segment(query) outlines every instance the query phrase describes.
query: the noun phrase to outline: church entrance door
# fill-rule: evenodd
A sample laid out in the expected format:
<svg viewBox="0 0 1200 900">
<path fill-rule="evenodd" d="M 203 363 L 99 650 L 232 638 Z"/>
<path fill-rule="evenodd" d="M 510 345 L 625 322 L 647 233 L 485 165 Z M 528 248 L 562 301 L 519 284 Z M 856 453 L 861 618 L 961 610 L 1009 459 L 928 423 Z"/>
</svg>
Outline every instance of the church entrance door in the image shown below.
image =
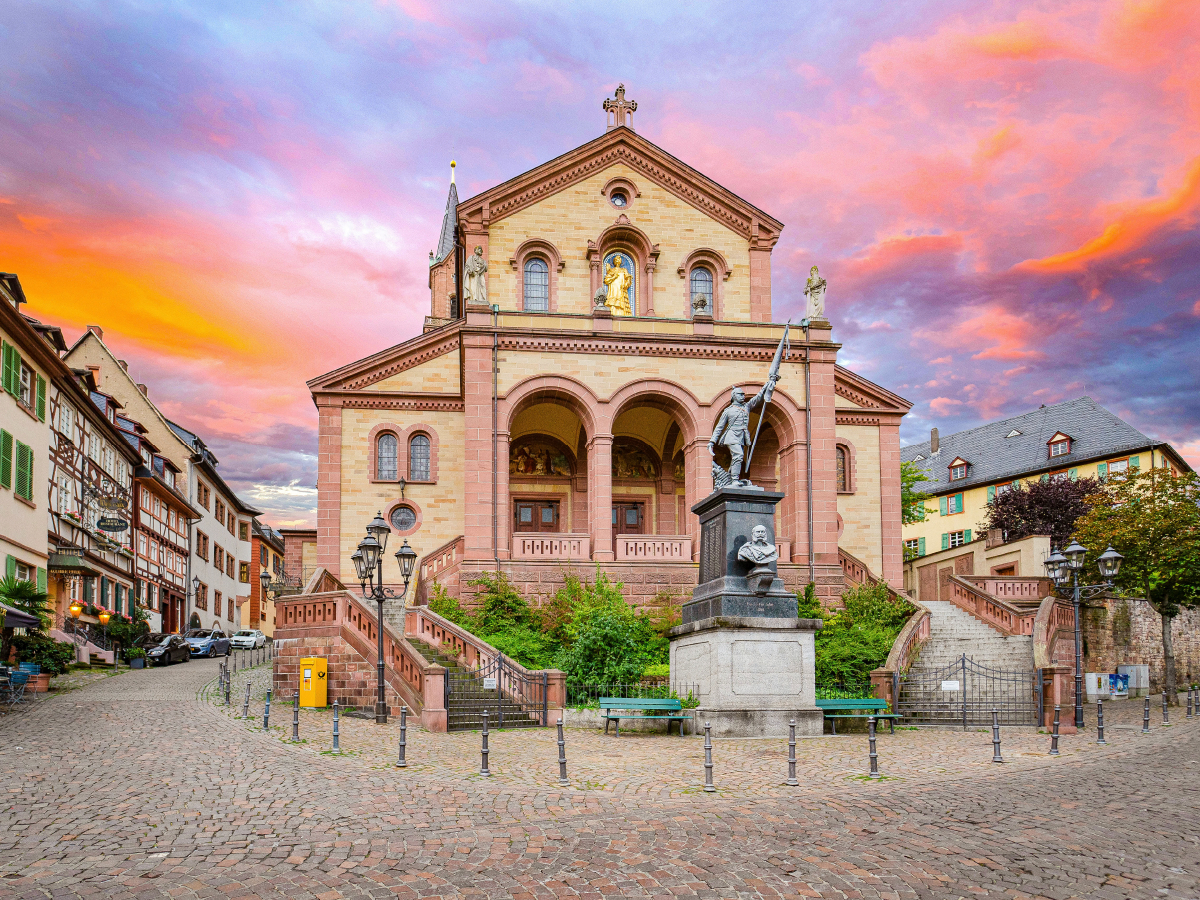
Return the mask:
<svg viewBox="0 0 1200 900">
<path fill-rule="evenodd" d="M 612 536 L 614 553 L 618 535 L 639 535 L 645 533 L 645 504 L 641 502 L 619 502 L 613 504 L 612 523 Z"/>
<path fill-rule="evenodd" d="M 514 502 L 514 532 L 560 532 L 559 502 L 555 500 L 539 500 L 535 501 L 518 500 Z"/>
</svg>

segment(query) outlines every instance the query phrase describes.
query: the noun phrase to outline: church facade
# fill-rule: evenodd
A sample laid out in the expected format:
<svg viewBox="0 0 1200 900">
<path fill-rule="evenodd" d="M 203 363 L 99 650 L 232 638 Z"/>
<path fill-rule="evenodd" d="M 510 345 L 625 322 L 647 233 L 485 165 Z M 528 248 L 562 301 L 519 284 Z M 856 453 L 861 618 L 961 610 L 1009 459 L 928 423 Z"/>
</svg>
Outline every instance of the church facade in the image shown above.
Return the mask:
<svg viewBox="0 0 1200 900">
<path fill-rule="evenodd" d="M 698 580 L 699 524 L 690 507 L 714 489 L 709 437 L 735 386 L 752 397 L 762 385 L 785 327 L 773 320 L 772 253 L 784 224 L 635 133 L 623 90 L 605 105 L 610 125 L 601 137 L 460 203 L 453 180 L 437 251 L 429 259 L 430 312 L 422 334 L 308 382 L 319 416 L 317 562 L 351 585 L 356 579 L 350 556 L 378 510 L 394 529 L 389 552 L 405 538 L 420 556 L 416 597 L 427 598 L 435 581 L 452 594 L 468 595 L 471 577 L 500 569 L 530 598 L 551 593 L 572 573 L 591 578 L 598 567 L 623 584 L 631 601 L 648 606 L 684 600 Z M 910 403 L 836 364 L 839 348 L 823 315 L 792 329 L 776 390 L 762 418 L 748 474 L 756 485 L 783 492 L 770 538 L 780 549 L 780 574 L 793 590 L 812 580 L 829 600 L 840 595 L 847 564 L 902 585 L 899 424 Z M 398 568 L 388 559 L 384 579 L 398 581 Z M 728 465 L 727 450 L 718 447 L 717 463 Z"/>
</svg>

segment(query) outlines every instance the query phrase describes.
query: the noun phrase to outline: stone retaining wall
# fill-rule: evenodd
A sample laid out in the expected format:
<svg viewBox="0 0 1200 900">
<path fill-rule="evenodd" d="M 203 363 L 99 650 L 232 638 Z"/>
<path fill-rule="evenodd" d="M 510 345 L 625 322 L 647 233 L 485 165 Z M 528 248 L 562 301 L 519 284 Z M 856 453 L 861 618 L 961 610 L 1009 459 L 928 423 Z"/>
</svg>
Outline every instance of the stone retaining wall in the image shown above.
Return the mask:
<svg viewBox="0 0 1200 900">
<path fill-rule="evenodd" d="M 1115 672 L 1118 665 L 1149 665 L 1151 692 L 1163 690 L 1164 665 L 1161 618 L 1145 600 L 1121 598 L 1091 601 L 1082 611 L 1081 620 L 1084 648 L 1084 669 L 1088 672 Z M 1181 690 L 1189 682 L 1200 681 L 1200 610 L 1184 610 L 1172 620 L 1172 633 L 1176 665 L 1176 681 Z"/>
<path fill-rule="evenodd" d="M 366 660 L 340 637 L 315 636 L 280 640 L 275 641 L 275 655 L 272 681 L 273 699 L 277 702 L 290 703 L 299 687 L 300 675 L 300 659 L 307 657 L 325 657 L 328 661 L 328 704 L 336 698 L 340 704 L 363 709 L 373 709 L 377 698 L 377 666 L 375 660 Z M 389 708 L 397 713 L 402 702 L 414 710 L 413 700 L 402 698 L 391 685 L 385 680 L 385 694 Z"/>
</svg>

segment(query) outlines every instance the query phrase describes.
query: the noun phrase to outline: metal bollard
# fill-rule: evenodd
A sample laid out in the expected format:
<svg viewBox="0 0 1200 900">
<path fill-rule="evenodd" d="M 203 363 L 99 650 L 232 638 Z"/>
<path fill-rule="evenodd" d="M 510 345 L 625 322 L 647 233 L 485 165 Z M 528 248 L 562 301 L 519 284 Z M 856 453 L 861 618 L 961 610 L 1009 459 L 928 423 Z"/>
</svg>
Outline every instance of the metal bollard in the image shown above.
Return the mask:
<svg viewBox="0 0 1200 900">
<path fill-rule="evenodd" d="M 237 670 L 237 655 L 236 651 L 231 654 L 231 660 L 232 674 L 236 674 Z"/>
<path fill-rule="evenodd" d="M 269 727 L 269 721 L 271 697 L 271 689 L 267 688 L 263 716 L 263 730 L 266 731 Z"/>
<path fill-rule="evenodd" d="M 293 720 L 292 733 L 291 742 L 299 742 L 299 691 L 297 690 L 294 695 Z"/>
<path fill-rule="evenodd" d="M 1163 725 L 1165 727 L 1170 727 L 1168 708 L 1168 695 L 1166 689 L 1162 693 L 1162 703 Z"/>
<path fill-rule="evenodd" d="M 490 776 L 488 764 L 489 747 L 488 746 L 488 713 L 485 709 L 482 713 L 482 743 L 481 750 L 482 758 L 480 774 L 483 776 Z"/>
<path fill-rule="evenodd" d="M 1193 689 L 1189 687 L 1187 695 L 1187 707 L 1186 718 L 1193 718 Z"/>
<path fill-rule="evenodd" d="M 563 727 L 563 721 L 560 717 L 557 721 L 557 739 L 559 751 L 559 757 L 558 761 L 559 769 L 559 775 L 558 782 L 560 786 L 569 786 L 570 783 L 567 776 L 565 749 L 565 741 Z"/>
<path fill-rule="evenodd" d="M 407 718 L 407 707 L 402 705 L 400 711 L 400 734 L 398 752 L 398 758 L 395 767 L 399 768 L 403 768 L 407 766 L 406 759 L 406 740 Z"/>
<path fill-rule="evenodd" d="M 1143 728 L 1141 733 L 1146 734 L 1150 734 L 1150 716 L 1151 702 L 1148 696 L 1145 701 L 1144 709 Z"/>
<path fill-rule="evenodd" d="M 711 727 L 710 723 L 705 722 L 704 728 L 705 736 L 704 748 L 705 754 L 705 760 L 704 764 L 705 772 L 705 779 L 704 792 L 715 792 L 716 789 L 713 783 L 713 767 L 712 754 Z"/>
<path fill-rule="evenodd" d="M 333 737 L 332 752 L 336 754 L 341 754 L 339 740 L 340 736 L 339 723 L 339 706 L 338 701 L 335 697 L 333 704 Z"/>
<path fill-rule="evenodd" d="M 1099 745 L 1106 745 L 1104 734 L 1103 704 L 1102 699 L 1097 698 L 1097 738 L 1096 743 Z"/>
<path fill-rule="evenodd" d="M 796 777 L 796 724 L 794 718 L 789 723 L 788 777 L 784 784 L 791 786 L 798 786 L 798 781 Z"/>
<path fill-rule="evenodd" d="M 244 719 L 249 717 L 248 709 L 249 707 L 251 691 L 251 686 L 250 682 L 247 682 L 242 717 Z"/>
<path fill-rule="evenodd" d="M 870 766 L 869 779 L 878 779 L 881 777 L 878 770 L 878 758 L 876 746 L 876 718 L 873 716 L 868 716 L 869 745 L 869 756 Z"/>
<path fill-rule="evenodd" d="M 992 727 L 993 733 L 993 738 L 992 742 L 994 747 L 993 763 L 1004 763 L 1001 752 L 1000 728 L 997 709 L 993 709 L 992 713 L 993 721 Z"/>
<path fill-rule="evenodd" d="M 1054 708 L 1054 713 L 1052 737 L 1049 755 L 1060 755 L 1058 744 L 1059 740 L 1060 718 L 1060 708 L 1057 704 Z"/>
<path fill-rule="evenodd" d="M 227 677 L 225 682 L 225 686 L 224 690 L 225 694 L 225 705 L 229 707 L 231 700 L 231 678 Z"/>
</svg>

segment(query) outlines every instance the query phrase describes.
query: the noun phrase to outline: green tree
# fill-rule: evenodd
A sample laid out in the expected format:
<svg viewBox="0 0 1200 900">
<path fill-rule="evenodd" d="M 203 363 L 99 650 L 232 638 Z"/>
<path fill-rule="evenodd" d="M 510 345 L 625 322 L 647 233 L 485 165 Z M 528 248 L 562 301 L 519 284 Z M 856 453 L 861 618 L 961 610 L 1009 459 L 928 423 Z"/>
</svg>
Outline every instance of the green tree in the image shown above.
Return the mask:
<svg viewBox="0 0 1200 900">
<path fill-rule="evenodd" d="M 914 461 L 902 461 L 901 466 L 901 496 L 902 518 L 903 524 L 911 524 L 924 521 L 926 516 L 925 500 L 930 496 L 916 489 L 917 485 L 927 482 L 930 475 Z"/>
<path fill-rule="evenodd" d="M 48 630 L 51 626 L 51 615 L 47 603 L 49 595 L 38 589 L 35 582 L 19 580 L 14 577 L 6 577 L 0 581 L 0 602 L 37 618 L 39 623 L 38 631 Z M 13 630 L 5 627 L 0 645 L 0 661 L 7 661 L 11 650 Z"/>
<path fill-rule="evenodd" d="M 1100 484 L 1094 477 L 1075 480 L 1063 477 L 1054 477 L 1026 484 L 1017 481 L 1011 489 L 998 493 L 988 504 L 984 519 L 977 527 L 984 533 L 992 529 L 1002 529 L 1005 541 L 1014 541 L 1033 535 L 1049 535 L 1054 547 L 1065 546 L 1073 532 L 1076 522 L 1089 508 L 1086 499 L 1100 489 Z"/>
<path fill-rule="evenodd" d="M 1183 609 L 1200 607 L 1200 479 L 1194 472 L 1173 476 L 1168 469 L 1154 468 L 1109 477 L 1099 490 L 1087 498 L 1087 511 L 1075 524 L 1074 538 L 1089 549 L 1084 571 L 1095 571 L 1095 558 L 1110 545 L 1125 557 L 1115 583 L 1119 588 L 1144 596 L 1161 619 L 1164 656 L 1164 686 L 1172 703 L 1176 701 L 1176 669 L 1170 621 Z"/>
</svg>

